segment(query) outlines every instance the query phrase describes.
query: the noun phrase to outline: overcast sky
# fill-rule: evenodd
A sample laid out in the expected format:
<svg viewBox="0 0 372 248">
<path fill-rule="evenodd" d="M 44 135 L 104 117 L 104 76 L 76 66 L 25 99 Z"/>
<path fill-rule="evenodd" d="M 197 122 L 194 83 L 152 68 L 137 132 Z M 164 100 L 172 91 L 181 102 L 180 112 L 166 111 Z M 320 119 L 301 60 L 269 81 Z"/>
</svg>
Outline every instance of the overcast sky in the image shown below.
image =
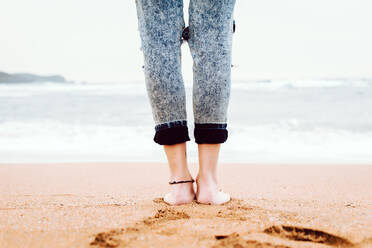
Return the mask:
<svg viewBox="0 0 372 248">
<path fill-rule="evenodd" d="M 0 71 L 13 72 L 29 72 L 41 74 L 61 74 L 72 80 L 95 82 L 103 82 L 143 80 L 142 68 L 143 55 L 140 49 L 140 41 L 134 0 L 1 0 L 0 7 Z M 233 42 L 233 80 L 246 79 L 338 77 L 372 77 L 372 0 L 237 0 L 234 17 L 237 27 Z M 190 81 L 192 77 L 192 63 L 189 49 L 186 42 L 183 46 L 183 68 L 185 81 Z M 184 0 L 186 25 L 188 0 Z"/>
</svg>

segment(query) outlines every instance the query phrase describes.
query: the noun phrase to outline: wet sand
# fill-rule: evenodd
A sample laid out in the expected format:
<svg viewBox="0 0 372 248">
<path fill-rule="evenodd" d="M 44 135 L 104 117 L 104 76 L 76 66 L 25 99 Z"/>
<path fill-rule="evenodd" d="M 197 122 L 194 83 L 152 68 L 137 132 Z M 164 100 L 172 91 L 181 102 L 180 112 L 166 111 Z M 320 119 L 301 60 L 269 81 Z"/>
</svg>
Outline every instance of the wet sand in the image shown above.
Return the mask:
<svg viewBox="0 0 372 248">
<path fill-rule="evenodd" d="M 372 247 L 372 165 L 264 165 L 242 164 L 221 164 L 219 173 L 221 189 L 232 194 L 232 202 L 219 206 L 210 206 L 193 203 L 180 206 L 169 206 L 160 199 L 169 190 L 167 165 L 156 163 L 110 163 L 104 164 L 80 163 L 78 164 L 0 164 L 0 247 L 279 247 Z M 189 164 L 194 176 L 198 168 L 196 164 Z"/>
</svg>

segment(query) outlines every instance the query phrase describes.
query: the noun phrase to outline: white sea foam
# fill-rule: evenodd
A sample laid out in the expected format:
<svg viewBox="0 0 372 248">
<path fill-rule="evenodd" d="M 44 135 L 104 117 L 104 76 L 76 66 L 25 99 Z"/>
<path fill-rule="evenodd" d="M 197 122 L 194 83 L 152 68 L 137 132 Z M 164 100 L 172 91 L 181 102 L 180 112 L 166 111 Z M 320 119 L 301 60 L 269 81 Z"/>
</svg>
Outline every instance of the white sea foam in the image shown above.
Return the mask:
<svg viewBox="0 0 372 248">
<path fill-rule="evenodd" d="M 166 161 L 161 147 L 152 142 L 153 134 L 152 127 L 138 126 L 125 127 L 96 125 L 74 125 L 47 120 L 42 121 L 25 123 L 21 122 L 8 122 L 1 124 L 0 137 L 0 162 L 46 162 L 79 161 Z M 364 133 L 326 128 L 315 128 L 311 130 L 300 130 L 296 128 L 295 120 L 288 120 L 288 123 L 281 123 L 258 126 L 239 126 L 231 124 L 229 130 L 229 139 L 222 147 L 220 158 L 222 162 L 283 163 L 367 163 L 372 161 L 371 145 L 372 141 L 372 131 Z M 192 141 L 188 145 L 188 155 L 189 161 L 197 162 L 197 152 L 193 137 L 191 137 Z M 190 135 L 193 129 L 189 128 Z"/>
</svg>

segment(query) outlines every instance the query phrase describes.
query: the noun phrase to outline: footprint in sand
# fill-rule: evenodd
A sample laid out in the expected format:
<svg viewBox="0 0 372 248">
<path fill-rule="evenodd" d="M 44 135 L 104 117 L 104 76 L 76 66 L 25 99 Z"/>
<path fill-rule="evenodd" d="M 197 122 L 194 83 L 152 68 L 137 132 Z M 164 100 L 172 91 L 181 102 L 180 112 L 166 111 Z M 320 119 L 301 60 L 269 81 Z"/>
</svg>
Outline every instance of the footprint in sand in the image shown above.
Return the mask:
<svg viewBox="0 0 372 248">
<path fill-rule="evenodd" d="M 95 235 L 94 240 L 89 245 L 94 246 L 108 248 L 113 248 L 121 246 L 124 247 L 130 244 L 130 241 L 137 240 L 139 233 L 151 232 L 157 229 L 157 225 L 167 221 L 183 219 L 189 219 L 190 217 L 188 214 L 182 211 L 177 211 L 171 208 L 161 208 L 163 209 L 158 209 L 154 216 L 148 217 L 137 223 L 131 227 L 118 229 L 114 229 L 107 232 L 102 232 Z M 171 230 L 160 230 L 159 233 L 166 236 L 170 236 L 176 233 Z"/>
<path fill-rule="evenodd" d="M 336 247 L 359 247 L 364 248 L 366 244 L 371 244 L 368 240 L 362 242 L 358 244 L 354 244 L 345 238 L 334 235 L 323 231 L 307 228 L 292 226 L 281 225 L 279 226 L 272 226 L 267 228 L 262 231 L 263 233 L 277 237 L 285 240 L 302 241 L 311 242 L 328 245 Z M 219 235 L 215 236 L 216 244 L 212 247 L 216 248 L 223 247 L 265 247 L 286 248 L 290 248 L 290 246 L 284 245 L 280 245 L 267 242 L 261 242 L 257 240 L 247 240 L 241 237 L 238 233 L 234 232 L 234 233 L 227 235 Z"/>
<path fill-rule="evenodd" d="M 306 241 L 318 243 L 339 247 L 349 247 L 353 245 L 350 241 L 344 238 L 322 231 L 308 228 L 305 228 L 294 226 L 279 225 L 281 226 L 272 226 L 263 230 L 264 233 L 282 238 L 287 239 L 298 241 Z"/>
</svg>

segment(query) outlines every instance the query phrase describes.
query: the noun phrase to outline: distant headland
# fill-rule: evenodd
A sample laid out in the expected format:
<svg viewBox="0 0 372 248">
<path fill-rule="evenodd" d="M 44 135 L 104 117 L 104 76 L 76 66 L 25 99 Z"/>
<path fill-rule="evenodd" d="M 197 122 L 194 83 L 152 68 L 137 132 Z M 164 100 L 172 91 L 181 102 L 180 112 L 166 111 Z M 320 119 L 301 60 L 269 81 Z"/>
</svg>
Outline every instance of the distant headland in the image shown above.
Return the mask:
<svg viewBox="0 0 372 248">
<path fill-rule="evenodd" d="M 72 81 L 67 81 L 64 77 L 60 75 L 56 75 L 44 76 L 28 73 L 13 73 L 13 74 L 2 72 L 0 70 L 0 83 L 31 83 L 46 82 L 67 83 L 72 83 Z"/>
</svg>

